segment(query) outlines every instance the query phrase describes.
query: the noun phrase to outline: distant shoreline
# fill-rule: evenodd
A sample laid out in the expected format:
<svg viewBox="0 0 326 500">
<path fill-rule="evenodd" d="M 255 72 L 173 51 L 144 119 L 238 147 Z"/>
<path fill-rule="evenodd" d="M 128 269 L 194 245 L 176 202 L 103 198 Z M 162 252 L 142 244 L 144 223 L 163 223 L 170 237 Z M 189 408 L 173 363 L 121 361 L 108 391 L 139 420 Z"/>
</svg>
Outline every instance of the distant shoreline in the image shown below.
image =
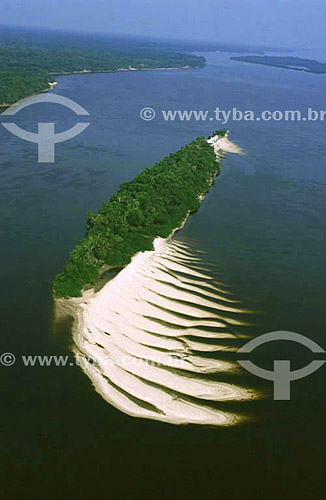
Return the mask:
<svg viewBox="0 0 326 500">
<path fill-rule="evenodd" d="M 243 56 L 231 57 L 231 60 L 253 64 L 273 67 L 295 71 L 298 71 L 313 74 L 326 74 L 326 64 L 315 60 L 309 59 L 303 59 L 298 57 L 288 56 L 254 56 L 250 55 L 248 56 Z"/>
<path fill-rule="evenodd" d="M 77 74 L 103 73 L 112 73 L 124 71 L 130 72 L 139 71 L 149 71 L 166 70 L 170 70 L 193 69 L 201 69 L 201 67 L 199 66 L 191 66 L 187 65 L 189 66 L 171 67 L 166 67 L 144 68 L 120 68 L 113 70 L 86 70 L 63 72 L 51 72 L 52 75 L 59 76 Z"/>
<path fill-rule="evenodd" d="M 119 68 L 115 70 L 87 70 L 64 72 L 59 73 L 57 72 L 51 72 L 51 75 L 56 76 L 75 75 L 86 74 L 84 75 L 91 74 L 109 73 L 124 72 L 149 71 L 156 71 L 175 70 L 198 69 L 203 69 L 199 66 L 184 66 L 180 67 L 176 67 L 142 68 Z M 43 93 L 49 91 L 53 90 L 54 86 L 59 83 L 55 81 L 50 83 L 50 87 L 45 89 L 41 91 L 36 94 L 31 94 L 24 97 L 22 99 Z M 11 106 L 15 104 L 20 101 L 16 101 L 15 103 L 0 103 L 0 108 L 6 108 Z"/>
</svg>

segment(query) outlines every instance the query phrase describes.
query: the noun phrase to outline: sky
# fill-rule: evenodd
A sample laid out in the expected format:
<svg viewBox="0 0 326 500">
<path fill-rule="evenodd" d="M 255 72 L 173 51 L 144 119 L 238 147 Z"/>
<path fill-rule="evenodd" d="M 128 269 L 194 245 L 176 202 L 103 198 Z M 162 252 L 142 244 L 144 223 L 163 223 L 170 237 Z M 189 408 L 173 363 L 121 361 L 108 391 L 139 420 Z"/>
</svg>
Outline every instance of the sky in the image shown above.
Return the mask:
<svg viewBox="0 0 326 500">
<path fill-rule="evenodd" d="M 143 35 L 161 38 L 207 41 L 268 46 L 281 46 L 315 48 L 323 48 L 326 43 L 326 0 L 320 0 L 49 0 L 0 0 L 0 24 L 23 26 L 35 26 L 66 29 L 77 31 L 96 31 L 117 34 Z"/>
</svg>

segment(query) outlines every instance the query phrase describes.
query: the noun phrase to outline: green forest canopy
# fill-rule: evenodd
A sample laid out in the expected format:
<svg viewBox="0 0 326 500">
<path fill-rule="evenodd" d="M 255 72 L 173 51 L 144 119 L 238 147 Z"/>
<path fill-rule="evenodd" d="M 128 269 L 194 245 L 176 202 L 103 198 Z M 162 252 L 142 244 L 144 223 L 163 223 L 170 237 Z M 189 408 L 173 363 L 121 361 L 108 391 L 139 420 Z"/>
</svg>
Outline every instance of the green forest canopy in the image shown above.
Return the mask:
<svg viewBox="0 0 326 500">
<path fill-rule="evenodd" d="M 0 37 L 0 104 L 11 104 L 27 96 L 40 92 L 49 88 L 49 82 L 54 81 L 54 74 L 77 72 L 85 70 L 103 72 L 132 67 L 138 69 L 144 69 L 173 67 L 177 68 L 186 67 L 203 67 L 205 63 L 205 58 L 181 53 L 171 47 L 166 47 L 151 43 L 139 42 L 127 39 L 101 38 L 94 38 L 84 35 L 58 33 L 55 37 L 50 35 L 46 36 L 40 32 L 19 32 L 10 35 L 5 31 Z"/>
<path fill-rule="evenodd" d="M 70 258 L 62 273 L 57 275 L 54 282 L 54 297 L 80 297 L 84 286 L 91 283 L 97 278 L 103 266 L 121 267 L 127 265 L 135 253 L 153 249 L 153 240 L 157 237 L 166 237 L 185 220 L 189 213 L 196 211 L 200 205 L 199 195 L 208 191 L 215 177 L 221 171 L 213 147 L 207 142 L 205 137 L 200 137 L 151 167 L 146 169 L 132 181 L 122 184 L 116 194 L 111 197 L 109 203 L 105 202 L 96 214 L 88 212 L 86 235 L 70 254 Z"/>
<path fill-rule="evenodd" d="M 233 60 L 245 62 L 254 64 L 258 64 L 277 67 L 281 68 L 318 74 L 326 74 L 326 63 L 322 63 L 318 61 L 314 60 L 306 59 L 290 56 L 251 56 L 242 56 L 232 57 Z"/>
</svg>

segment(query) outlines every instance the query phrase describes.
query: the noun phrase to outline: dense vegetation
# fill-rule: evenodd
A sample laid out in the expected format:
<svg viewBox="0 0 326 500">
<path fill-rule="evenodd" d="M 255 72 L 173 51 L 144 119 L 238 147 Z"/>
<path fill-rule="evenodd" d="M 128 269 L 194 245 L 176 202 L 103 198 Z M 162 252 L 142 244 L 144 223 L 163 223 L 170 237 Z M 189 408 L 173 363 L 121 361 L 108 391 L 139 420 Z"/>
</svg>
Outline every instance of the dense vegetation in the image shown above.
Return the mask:
<svg viewBox="0 0 326 500">
<path fill-rule="evenodd" d="M 217 137 L 221 138 L 226 136 L 228 134 L 228 130 L 225 128 L 222 129 L 214 131 L 212 135 L 207 138 L 210 139 L 217 136 Z"/>
<path fill-rule="evenodd" d="M 54 79 L 50 77 L 46 71 L 29 69 L 22 70 L 17 68 L 4 68 L 1 61 L 1 48 L 0 50 L 0 104 L 11 104 L 19 100 L 24 97 L 41 92 L 48 88 L 49 88 L 49 82 Z"/>
<path fill-rule="evenodd" d="M 175 50 L 151 43 L 139 42 L 130 39 L 94 37 L 87 35 L 66 34 L 58 32 L 54 35 L 38 31 L 33 31 L 18 29 L 17 31 L 9 30 L 4 30 L 0 36 L 0 104 L 11 104 L 22 98 L 49 88 L 49 83 L 54 80 L 54 74 L 78 72 L 86 70 L 103 72 L 132 67 L 138 69 L 145 69 L 171 67 L 202 67 L 205 63 L 205 58 L 181 53 Z"/>
<path fill-rule="evenodd" d="M 300 71 L 318 74 L 326 74 L 326 63 L 322 63 L 315 60 L 305 59 L 300 58 L 296 57 L 287 57 L 265 56 L 240 56 L 236 57 L 232 57 L 231 59 L 244 62 L 265 65 Z"/>
<path fill-rule="evenodd" d="M 214 178 L 219 172 L 220 166 L 216 159 L 214 149 L 202 136 L 165 158 L 157 164 L 145 170 L 132 181 L 122 184 L 116 194 L 112 196 L 109 203 L 103 203 L 97 214 L 88 212 L 86 236 L 72 252 L 63 272 L 55 277 L 54 291 L 55 297 L 77 297 L 81 295 L 82 289 L 85 285 L 93 282 L 99 275 L 99 270 L 105 266 L 126 266 L 130 261 L 132 256 L 139 251 L 151 250 L 154 237 L 166 237 L 181 224 L 188 214 L 197 210 L 200 204 L 199 194 L 207 192 Z"/>
</svg>

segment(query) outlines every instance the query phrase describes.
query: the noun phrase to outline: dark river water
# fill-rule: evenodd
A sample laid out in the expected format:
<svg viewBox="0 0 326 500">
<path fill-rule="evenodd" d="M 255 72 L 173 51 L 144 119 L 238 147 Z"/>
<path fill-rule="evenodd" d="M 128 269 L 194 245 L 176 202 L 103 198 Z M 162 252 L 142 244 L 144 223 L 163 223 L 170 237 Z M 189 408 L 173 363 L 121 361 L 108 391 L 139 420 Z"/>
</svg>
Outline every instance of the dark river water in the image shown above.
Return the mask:
<svg viewBox="0 0 326 500">
<path fill-rule="evenodd" d="M 309 377 L 291 383 L 291 401 L 273 401 L 273 385 L 244 371 L 230 380 L 260 392 L 257 400 L 225 402 L 220 409 L 245 417 L 239 425 L 229 427 L 179 426 L 129 417 L 106 402 L 93 388 L 89 379 L 74 363 L 70 321 L 54 326 L 53 277 L 61 270 L 70 251 L 84 234 L 87 210 L 95 210 L 125 182 L 182 145 L 225 125 L 212 121 L 163 121 L 161 110 L 231 110 L 235 108 L 259 113 L 265 110 L 326 110 L 326 76 L 230 61 L 230 54 L 206 54 L 208 65 L 203 69 L 60 76 L 54 93 L 73 99 L 91 114 L 77 119 L 92 123 L 80 136 L 56 146 L 55 164 L 37 163 L 37 146 L 17 138 L 0 126 L 1 304 L 1 353 L 14 353 L 17 362 L 11 367 L 1 366 L 1 473 L 4 477 L 4 498 L 78 497 L 147 498 L 263 498 L 320 495 L 325 491 L 324 476 L 325 452 L 325 366 Z M 229 121 L 230 139 L 244 150 L 244 155 L 228 155 L 223 162 L 223 171 L 199 210 L 175 236 L 175 241 L 204 256 L 213 277 L 222 281 L 246 310 L 252 311 L 242 332 L 251 337 L 277 330 L 286 330 L 307 336 L 326 350 L 325 309 L 326 122 Z M 14 122 L 34 132 L 39 122 L 54 121 L 59 132 L 77 123 L 74 113 L 53 104 L 39 104 L 21 111 Z M 290 342 L 276 342 L 264 347 L 256 357 L 256 363 L 271 370 L 275 359 L 290 359 L 293 370 L 323 357 Z M 25 367 L 22 355 L 69 355 L 68 366 Z M 146 106 L 155 109 L 157 116 L 152 122 L 140 120 L 139 111 Z M 236 361 L 235 353 L 227 353 L 226 361 Z"/>
</svg>

